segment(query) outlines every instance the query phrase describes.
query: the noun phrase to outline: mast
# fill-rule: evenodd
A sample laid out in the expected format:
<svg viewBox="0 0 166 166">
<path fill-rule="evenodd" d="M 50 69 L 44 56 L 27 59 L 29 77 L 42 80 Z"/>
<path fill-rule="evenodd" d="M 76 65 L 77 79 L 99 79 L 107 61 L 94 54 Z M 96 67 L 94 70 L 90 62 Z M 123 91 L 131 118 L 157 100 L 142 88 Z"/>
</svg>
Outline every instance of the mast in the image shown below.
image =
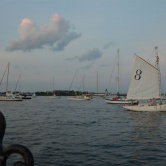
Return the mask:
<svg viewBox="0 0 166 166">
<path fill-rule="evenodd" d="M 97 72 L 97 96 L 98 94 L 98 70 Z"/>
<path fill-rule="evenodd" d="M 72 81 L 70 85 L 69 90 L 70 90 L 74 80 L 77 74 L 78 70 L 78 68 L 75 73 Z"/>
<path fill-rule="evenodd" d="M 118 48 L 117 55 L 118 60 L 117 65 L 118 74 L 117 79 L 117 96 L 119 96 L 119 50 Z"/>
<path fill-rule="evenodd" d="M 6 90 L 6 94 L 8 91 L 8 83 L 9 71 L 10 62 L 8 62 L 8 67 L 7 71 L 8 69 L 7 74 L 7 83 Z"/>
<path fill-rule="evenodd" d="M 53 77 L 53 95 L 54 93 L 54 75 Z"/>
<path fill-rule="evenodd" d="M 159 62 L 158 49 L 157 45 L 155 48 L 156 52 L 156 66 L 158 70 L 158 76 L 159 90 L 159 95 L 161 99 L 161 76 Z"/>
<path fill-rule="evenodd" d="M 84 79 L 85 77 L 85 73 L 83 76 L 83 91 L 84 93 L 85 83 Z"/>
</svg>

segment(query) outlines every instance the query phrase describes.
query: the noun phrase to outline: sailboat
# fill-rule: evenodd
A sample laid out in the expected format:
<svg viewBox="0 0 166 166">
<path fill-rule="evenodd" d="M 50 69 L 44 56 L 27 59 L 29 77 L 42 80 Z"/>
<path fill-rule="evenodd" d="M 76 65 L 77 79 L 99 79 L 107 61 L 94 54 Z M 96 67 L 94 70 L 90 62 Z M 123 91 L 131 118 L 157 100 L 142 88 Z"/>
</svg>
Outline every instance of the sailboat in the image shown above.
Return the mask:
<svg viewBox="0 0 166 166">
<path fill-rule="evenodd" d="M 135 104 L 136 101 L 126 99 L 125 96 L 120 96 L 119 92 L 119 48 L 117 52 L 117 57 L 116 58 L 118 59 L 117 62 L 117 69 L 118 75 L 116 80 L 117 82 L 117 96 L 113 97 L 114 98 L 107 97 L 105 98 L 105 102 L 108 104 L 131 104 L 133 101 Z"/>
<path fill-rule="evenodd" d="M 48 96 L 48 98 L 53 99 L 60 99 L 60 96 L 56 96 L 54 90 L 54 76 L 53 79 L 53 95 L 52 96 Z"/>
<path fill-rule="evenodd" d="M 21 97 L 17 98 L 16 97 L 14 94 L 9 91 L 8 90 L 8 83 L 9 71 L 10 61 L 7 66 L 7 69 L 6 68 L 4 75 L 3 74 L 3 78 L 6 72 L 6 69 L 7 71 L 7 79 L 6 92 L 5 96 L 0 96 L 0 101 L 22 101 L 22 98 Z"/>
<path fill-rule="evenodd" d="M 83 94 L 82 92 L 82 95 L 78 95 L 76 94 L 75 96 L 69 97 L 68 96 L 67 100 L 74 101 L 85 101 L 93 99 L 92 98 L 90 94 Z M 81 87 L 83 83 L 83 92 L 84 90 L 84 79 L 85 75 L 84 75 L 80 85 L 80 87 Z M 74 81 L 74 77 L 75 78 L 78 71 L 76 71 L 76 72 L 73 79 Z M 72 82 L 73 84 L 73 81 Z"/>
<path fill-rule="evenodd" d="M 21 93 L 21 91 L 16 91 L 18 84 L 19 83 L 20 83 L 20 87 L 21 87 L 21 74 L 19 74 L 18 80 L 16 85 L 15 90 L 13 94 L 14 94 L 16 98 L 29 99 L 33 98 L 32 97 L 31 93 Z M 21 89 L 22 88 L 20 88 L 20 89 Z"/>
<path fill-rule="evenodd" d="M 151 64 L 139 56 L 137 55 L 135 55 L 135 63 L 131 81 L 130 84 L 127 95 L 127 99 L 137 99 L 139 100 L 139 104 L 135 105 L 124 105 L 123 107 L 128 110 L 133 111 L 150 111 L 148 112 L 155 111 L 166 111 L 166 104 L 163 104 L 162 100 L 161 91 L 161 76 L 159 64 L 159 58 L 158 54 L 157 47 L 155 47 L 156 53 L 156 64 L 154 65 Z M 158 102 L 155 100 L 158 99 Z M 146 101 L 149 100 L 149 102 Z"/>
</svg>

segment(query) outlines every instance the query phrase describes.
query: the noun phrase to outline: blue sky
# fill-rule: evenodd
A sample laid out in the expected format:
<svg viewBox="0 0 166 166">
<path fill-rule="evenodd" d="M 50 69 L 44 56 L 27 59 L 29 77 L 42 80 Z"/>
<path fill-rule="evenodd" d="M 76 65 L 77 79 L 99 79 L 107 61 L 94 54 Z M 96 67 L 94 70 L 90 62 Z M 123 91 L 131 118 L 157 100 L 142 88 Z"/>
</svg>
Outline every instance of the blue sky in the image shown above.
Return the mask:
<svg viewBox="0 0 166 166">
<path fill-rule="evenodd" d="M 158 45 L 161 62 L 162 82 L 163 92 L 166 92 L 164 88 L 166 77 L 165 71 L 166 57 L 166 39 L 165 35 L 166 29 L 166 0 L 60 0 L 0 0 L 0 21 L 1 19 L 0 34 L 1 38 L 0 43 L 0 79 L 2 78 L 8 62 L 10 62 L 9 86 L 12 91 L 15 89 L 19 74 L 21 74 L 21 83 L 18 87 L 23 91 L 43 91 L 52 90 L 53 76 L 55 79 L 54 89 L 68 90 L 74 76 L 75 71 L 78 70 L 77 77 L 70 89 L 77 90 L 85 73 L 85 85 L 84 90 L 93 91 L 97 91 L 97 71 L 98 73 L 98 91 L 102 92 L 109 87 L 109 91 L 116 92 L 116 69 L 114 69 L 114 73 L 111 79 L 111 85 L 109 86 L 109 82 L 118 48 L 120 51 L 120 91 L 123 93 L 127 92 L 130 81 L 134 59 L 133 57 L 135 53 L 147 60 L 154 56 L 154 47 Z M 3 80 L 0 91 L 5 91 L 5 80 Z"/>
</svg>

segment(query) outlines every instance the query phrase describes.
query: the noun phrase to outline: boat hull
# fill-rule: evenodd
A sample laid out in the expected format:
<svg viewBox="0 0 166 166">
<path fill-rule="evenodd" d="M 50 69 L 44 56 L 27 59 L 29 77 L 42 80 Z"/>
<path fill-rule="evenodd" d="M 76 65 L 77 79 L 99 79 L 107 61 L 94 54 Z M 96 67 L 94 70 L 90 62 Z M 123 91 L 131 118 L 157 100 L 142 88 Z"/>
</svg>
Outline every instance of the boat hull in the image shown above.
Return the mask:
<svg viewBox="0 0 166 166">
<path fill-rule="evenodd" d="M 22 97 L 22 99 L 32 99 L 32 97 Z"/>
<path fill-rule="evenodd" d="M 68 97 L 67 100 L 74 101 L 84 101 L 92 99 L 89 97 L 84 97 L 78 96 L 80 97 Z"/>
<path fill-rule="evenodd" d="M 130 104 L 135 103 L 138 101 L 129 100 L 121 99 L 115 100 L 107 99 L 104 101 L 108 104 Z"/>
<path fill-rule="evenodd" d="M 2 97 L 1 99 L 0 97 L 0 102 L 3 101 L 8 101 L 6 102 L 15 101 L 22 101 L 22 99 L 14 98 L 10 98 Z"/>
<path fill-rule="evenodd" d="M 137 105 L 125 105 L 122 107 L 130 111 L 146 111 L 150 112 L 159 111 L 166 111 L 166 104 L 161 104 L 163 105 L 158 104 L 153 106 L 149 106 L 148 104 L 141 104 Z"/>
<path fill-rule="evenodd" d="M 111 100 L 107 99 L 104 101 L 108 104 L 131 104 L 133 102 L 130 100 Z"/>
</svg>

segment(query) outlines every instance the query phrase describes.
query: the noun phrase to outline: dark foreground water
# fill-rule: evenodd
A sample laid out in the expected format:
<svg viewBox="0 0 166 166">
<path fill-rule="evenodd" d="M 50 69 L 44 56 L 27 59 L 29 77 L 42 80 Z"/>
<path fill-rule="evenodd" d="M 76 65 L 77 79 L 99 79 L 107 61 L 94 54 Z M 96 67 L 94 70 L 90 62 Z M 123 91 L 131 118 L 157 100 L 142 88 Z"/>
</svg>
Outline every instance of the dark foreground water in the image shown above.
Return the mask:
<svg viewBox="0 0 166 166">
<path fill-rule="evenodd" d="M 35 166 L 99 166 L 122 165 L 166 165 L 166 112 L 159 113 L 155 112 L 151 113 L 147 112 L 132 112 L 124 110 L 121 105 L 112 105 L 106 104 L 103 98 L 95 98 L 90 101 L 67 101 L 65 97 L 58 99 L 49 99 L 45 97 L 37 97 L 30 100 L 26 100 L 22 102 L 7 103 L 3 102 L 0 103 L 0 109 L 6 118 L 7 124 L 5 136 L 3 142 L 3 146 L 7 146 L 15 143 L 27 146 L 31 151 L 34 157 L 35 162 Z"/>
</svg>

